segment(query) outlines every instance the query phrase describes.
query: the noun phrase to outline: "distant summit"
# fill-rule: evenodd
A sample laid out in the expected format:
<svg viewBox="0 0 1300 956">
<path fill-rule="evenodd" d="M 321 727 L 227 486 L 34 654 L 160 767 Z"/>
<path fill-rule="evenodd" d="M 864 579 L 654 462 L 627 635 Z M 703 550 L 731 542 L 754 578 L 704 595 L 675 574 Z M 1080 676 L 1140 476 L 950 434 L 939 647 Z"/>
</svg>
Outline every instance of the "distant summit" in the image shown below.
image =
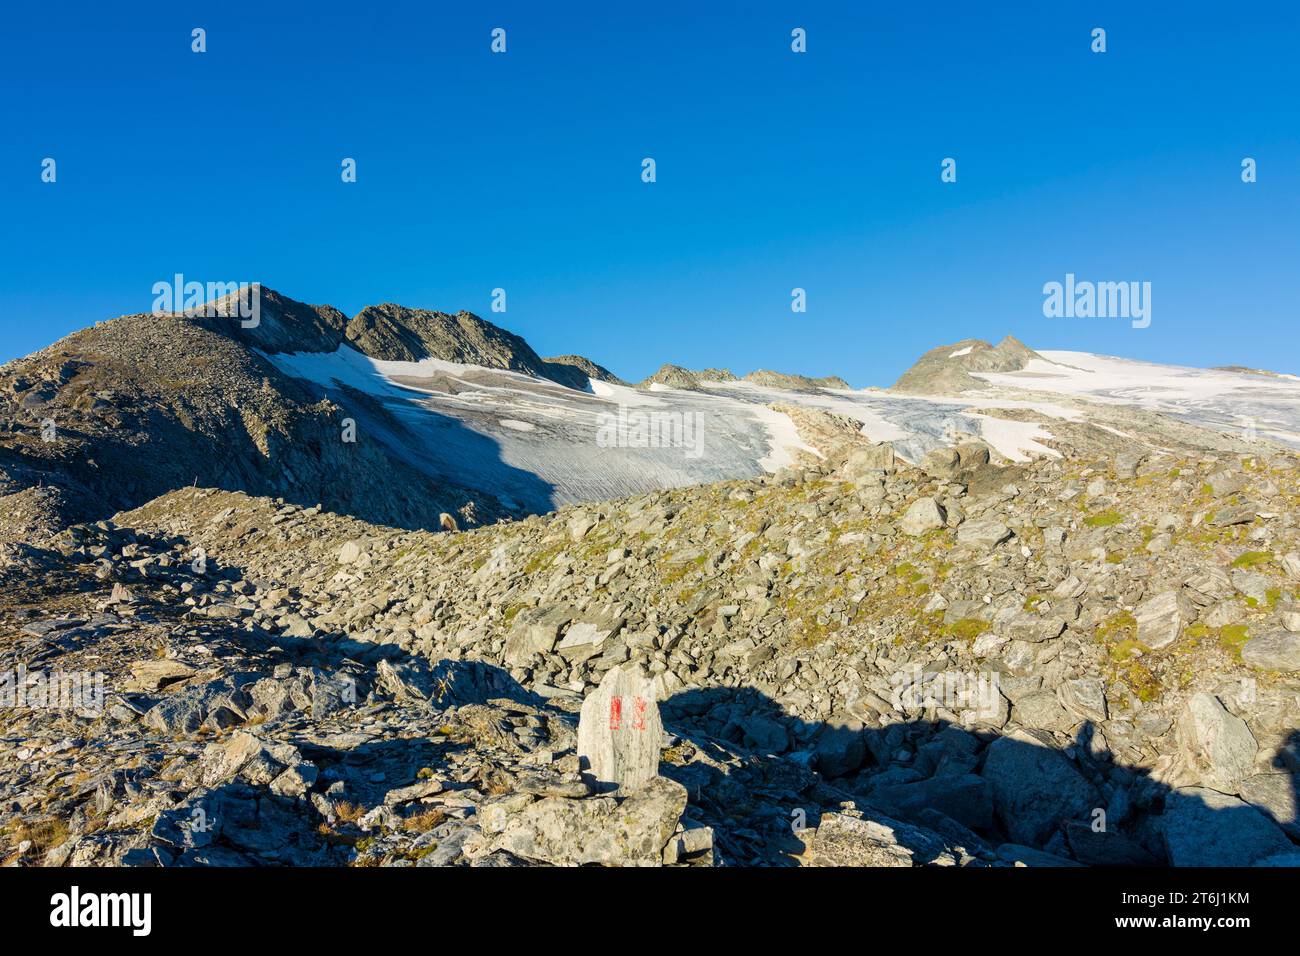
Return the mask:
<svg viewBox="0 0 1300 956">
<path fill-rule="evenodd" d="M 847 390 L 851 386 L 843 379 L 834 375 L 815 378 L 802 375 L 784 373 L 760 369 L 746 375 L 744 380 L 763 387 L 790 390 L 813 390 L 822 388 L 841 389 Z"/>
<path fill-rule="evenodd" d="M 390 303 L 366 307 L 348 322 L 346 332 L 349 343 L 366 355 L 379 360 L 415 362 L 429 358 L 464 364 L 511 370 L 541 376 L 545 373 L 545 363 L 523 339 L 465 311 L 454 314 L 406 307 Z"/>
<path fill-rule="evenodd" d="M 655 373 L 638 383 L 638 388 L 647 388 L 657 384 L 672 388 L 693 390 L 700 388 L 702 382 L 709 381 L 731 382 L 737 380 L 735 375 L 728 369 L 706 369 L 694 371 L 672 364 L 665 364 Z"/>
<path fill-rule="evenodd" d="M 728 369 L 711 368 L 694 371 L 672 364 L 665 364 L 655 373 L 638 384 L 641 389 L 657 384 L 677 389 L 698 390 L 704 382 L 732 382 L 743 381 L 766 388 L 799 391 L 813 391 L 821 388 L 850 389 L 848 383 L 838 376 L 812 377 L 760 369 L 752 372 L 740 379 Z"/>
<path fill-rule="evenodd" d="M 195 318 L 217 333 L 228 335 L 267 354 L 298 352 L 328 352 L 337 349 L 344 340 L 348 319 L 340 310 L 328 305 L 314 306 L 299 302 L 261 285 L 254 285 L 251 289 L 218 298 L 207 304 L 202 311 L 208 318 Z M 256 324 L 239 321 L 240 316 L 249 311 L 251 294 L 258 295 Z"/>
<path fill-rule="evenodd" d="M 1225 365 L 1221 366 L 1214 366 L 1210 370 L 1277 378 L 1291 378 L 1295 377 L 1288 374 L 1270 370 L 1260 369 L 1237 365 Z"/>
<path fill-rule="evenodd" d="M 988 387 L 986 383 L 970 374 L 974 372 L 1006 372 L 1022 370 L 1031 360 L 1043 357 L 1009 334 L 996 347 L 980 339 L 966 339 L 954 344 L 937 347 L 927 352 L 899 378 L 892 388 L 897 391 L 918 394 L 946 395 Z"/>
<path fill-rule="evenodd" d="M 577 377 L 625 386 L 629 384 L 604 367 L 581 355 L 568 354 L 544 359 L 545 363 L 550 369 L 552 379 L 558 381 L 566 375 L 572 379 L 577 372 Z M 570 387 L 586 388 L 586 381 Z"/>
</svg>

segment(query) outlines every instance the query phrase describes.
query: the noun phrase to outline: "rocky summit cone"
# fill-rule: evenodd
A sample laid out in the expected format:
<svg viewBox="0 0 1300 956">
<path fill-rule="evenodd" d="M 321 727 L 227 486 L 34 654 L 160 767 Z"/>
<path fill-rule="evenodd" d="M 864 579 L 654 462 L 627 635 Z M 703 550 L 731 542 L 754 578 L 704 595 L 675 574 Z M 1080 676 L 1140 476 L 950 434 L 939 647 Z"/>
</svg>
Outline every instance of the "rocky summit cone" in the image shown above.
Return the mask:
<svg viewBox="0 0 1300 956">
<path fill-rule="evenodd" d="M 970 339 L 929 350 L 900 377 L 893 387 L 895 391 L 923 394 L 955 394 L 967 390 L 987 387 L 986 383 L 970 374 L 972 372 L 1005 372 L 1021 370 L 1033 359 L 1042 359 L 1040 355 L 1013 337 L 1008 335 L 995 346 L 979 339 Z"/>
</svg>

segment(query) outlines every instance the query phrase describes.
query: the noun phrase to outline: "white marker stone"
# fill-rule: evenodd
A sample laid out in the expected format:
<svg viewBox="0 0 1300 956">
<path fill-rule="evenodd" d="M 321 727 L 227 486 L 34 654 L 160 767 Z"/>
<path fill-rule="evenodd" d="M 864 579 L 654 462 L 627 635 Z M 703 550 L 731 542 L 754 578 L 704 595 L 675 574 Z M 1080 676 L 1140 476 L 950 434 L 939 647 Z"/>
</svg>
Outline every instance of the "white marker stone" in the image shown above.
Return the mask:
<svg viewBox="0 0 1300 956">
<path fill-rule="evenodd" d="M 577 750 L 584 769 L 599 785 L 631 791 L 644 786 L 657 777 L 663 728 L 651 681 L 639 668 L 616 666 L 606 673 L 599 686 L 583 702 L 579 720 Z"/>
</svg>

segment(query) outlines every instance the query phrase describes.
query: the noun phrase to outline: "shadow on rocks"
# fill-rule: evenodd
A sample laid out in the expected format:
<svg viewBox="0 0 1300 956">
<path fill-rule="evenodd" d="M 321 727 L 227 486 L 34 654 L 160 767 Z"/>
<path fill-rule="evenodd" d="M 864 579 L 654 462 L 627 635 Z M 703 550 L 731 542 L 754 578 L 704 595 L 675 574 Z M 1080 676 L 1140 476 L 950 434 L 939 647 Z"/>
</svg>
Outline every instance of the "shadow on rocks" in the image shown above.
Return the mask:
<svg viewBox="0 0 1300 956">
<path fill-rule="evenodd" d="M 1250 778 L 1241 798 L 1201 786 L 1171 787 L 1142 768 L 1121 765 L 1101 743 L 1090 721 L 1079 724 L 1071 744 L 1061 749 L 1048 734 L 1019 730 L 1009 734 L 964 728 L 943 720 L 905 720 L 879 727 L 800 720 L 754 687 L 689 689 L 662 703 L 666 728 L 675 738 L 660 771 L 686 786 L 691 797 L 687 813 L 714 827 L 720 858 L 734 865 L 789 865 L 795 862 L 850 865 L 914 865 L 918 864 L 1152 866 L 1300 866 L 1300 732 L 1293 733 L 1275 761 L 1278 772 Z"/>
</svg>

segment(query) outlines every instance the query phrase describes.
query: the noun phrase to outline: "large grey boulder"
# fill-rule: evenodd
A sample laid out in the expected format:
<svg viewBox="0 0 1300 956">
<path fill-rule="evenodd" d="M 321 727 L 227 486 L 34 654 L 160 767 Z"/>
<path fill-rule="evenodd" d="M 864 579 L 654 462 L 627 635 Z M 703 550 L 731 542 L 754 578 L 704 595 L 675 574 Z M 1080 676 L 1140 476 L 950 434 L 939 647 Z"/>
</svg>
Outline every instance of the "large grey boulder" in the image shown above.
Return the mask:
<svg viewBox="0 0 1300 956">
<path fill-rule="evenodd" d="M 223 741 L 209 744 L 200 755 L 198 763 L 198 782 L 209 787 L 230 781 L 251 761 L 267 759 L 266 743 L 254 735 L 243 731 L 236 731 Z M 267 782 L 274 777 L 272 773 L 260 782 Z M 250 782 L 259 782 L 255 779 Z"/>
<path fill-rule="evenodd" d="M 1241 472 L 1224 470 L 1217 472 L 1209 476 L 1206 481 L 1210 486 L 1214 495 L 1219 498 L 1236 493 L 1244 489 L 1247 484 L 1245 476 Z"/>
<path fill-rule="evenodd" d="M 1103 681 L 1098 678 L 1080 678 L 1062 682 L 1059 691 L 1059 698 L 1066 708 L 1079 717 L 1099 723 L 1107 719 L 1108 710 Z"/>
<path fill-rule="evenodd" d="M 940 447 L 932 450 L 925 455 L 919 465 L 920 469 L 928 475 L 935 477 L 950 477 L 956 474 L 960 466 L 960 458 L 956 449 L 951 447 Z"/>
<path fill-rule="evenodd" d="M 880 867 L 909 867 L 913 865 L 911 852 L 899 844 L 891 830 L 872 821 L 836 814 L 825 814 L 813 838 L 813 865 L 827 867 L 859 866 Z"/>
<path fill-rule="evenodd" d="M 1099 793 L 1060 752 L 1047 746 L 1029 733 L 1018 732 L 999 738 L 989 745 L 982 774 L 992 787 L 995 813 L 1015 843 L 1042 846 L 1063 821 L 1088 819 L 1092 810 L 1103 803 Z"/>
<path fill-rule="evenodd" d="M 900 530 L 911 536 L 919 536 L 931 531 L 944 527 L 946 522 L 946 512 L 933 498 L 923 497 L 915 501 L 909 506 L 899 524 Z"/>
<path fill-rule="evenodd" d="M 357 689 L 354 681 L 346 675 L 332 675 L 319 668 L 311 668 L 307 691 L 310 697 L 310 707 L 313 718 L 322 718 L 357 703 Z M 380 660 L 377 666 L 377 672 L 381 672 L 382 666 L 388 662 Z"/>
<path fill-rule="evenodd" d="M 597 796 L 581 799 L 549 797 L 538 800 L 509 815 L 492 846 L 526 859 L 564 866 L 595 864 L 615 866 L 661 866 L 665 847 L 673 837 L 689 795 L 683 785 L 659 776 L 632 794 L 613 796 Z"/>
<path fill-rule="evenodd" d="M 1056 693 L 1048 690 L 1041 690 L 1022 697 L 1016 701 L 1012 710 L 1012 718 L 1025 727 L 1053 732 L 1067 731 L 1077 722 L 1078 718 L 1069 713 L 1060 703 Z"/>
<path fill-rule="evenodd" d="M 841 469 L 841 475 L 845 481 L 858 482 L 870 479 L 882 472 L 893 472 L 896 466 L 895 455 L 892 445 L 883 442 L 869 447 L 858 447 L 851 451 Z"/>
<path fill-rule="evenodd" d="M 421 702 L 429 699 L 435 693 L 429 667 L 423 660 L 415 661 L 401 661 L 395 664 L 382 659 L 376 666 L 376 688 L 393 696 L 396 700 L 404 702 Z"/>
<path fill-rule="evenodd" d="M 1300 798 L 1297 793 L 1300 782 L 1289 773 L 1257 774 L 1247 778 L 1241 784 L 1240 795 L 1243 800 L 1259 808 L 1294 838 L 1300 839 Z"/>
<path fill-rule="evenodd" d="M 581 663 L 600 653 L 605 642 L 613 633 L 609 627 L 602 627 L 590 622 L 576 622 L 570 626 L 564 636 L 554 648 L 556 652 L 571 662 Z"/>
<path fill-rule="evenodd" d="M 987 466 L 991 460 L 991 450 L 989 445 L 982 441 L 972 441 L 959 444 L 956 448 L 958 455 L 960 469 L 967 470 Z"/>
<path fill-rule="evenodd" d="M 819 825 L 812 834 L 809 864 L 820 867 L 905 867 L 952 860 L 952 855 L 940 837 L 931 831 L 883 816 L 863 818 L 837 813 L 822 814 Z"/>
<path fill-rule="evenodd" d="M 526 609 L 516 616 L 511 633 L 505 645 L 503 657 L 508 664 L 517 665 L 525 663 L 534 655 L 550 653 L 558 641 L 560 628 L 572 617 L 565 609 L 544 608 L 540 609 Z"/>
<path fill-rule="evenodd" d="M 1215 511 L 1206 521 L 1209 526 L 1219 528 L 1251 523 L 1259 513 L 1259 506 L 1251 502 L 1229 504 Z"/>
<path fill-rule="evenodd" d="M 247 711 L 251 702 L 246 694 L 227 677 L 198 686 L 187 686 L 170 693 L 144 714 L 143 721 L 145 726 L 172 736 L 196 732 L 201 725 L 213 729 L 220 729 L 242 723 L 247 719 Z"/>
<path fill-rule="evenodd" d="M 1203 785 L 1225 793 L 1236 794 L 1244 778 L 1251 774 L 1258 746 L 1256 740 L 1244 721 L 1227 711 L 1215 696 L 1202 692 L 1189 698 L 1180 715 L 1177 733 L 1178 740 L 1191 769 L 1198 774 Z"/>
<path fill-rule="evenodd" d="M 965 522 L 958 530 L 957 541 L 959 545 L 976 550 L 988 550 L 1012 537 L 1012 532 L 1005 524 L 993 519 L 979 519 Z"/>
<path fill-rule="evenodd" d="M 1262 812 L 1237 798 L 1205 787 L 1188 787 L 1175 790 L 1165 796 L 1165 809 L 1159 824 L 1171 865 L 1179 866 L 1248 866 L 1273 855 L 1295 850 L 1294 846 L 1279 827 Z"/>
<path fill-rule="evenodd" d="M 273 793 L 288 797 L 303 797 L 318 777 L 316 766 L 303 758 L 297 748 L 290 744 L 267 740 L 245 731 L 236 731 L 225 740 L 208 745 L 200 756 L 197 766 L 198 783 L 209 788 L 228 783 L 237 777 L 255 786 L 268 786 Z"/>
<path fill-rule="evenodd" d="M 1178 591 L 1167 591 L 1152 597 L 1138 605 L 1133 612 L 1137 622 L 1136 637 L 1139 643 L 1153 650 L 1157 650 L 1167 647 L 1177 639 L 1184 625 L 1190 621 L 1192 614 L 1191 602 Z"/>
<path fill-rule="evenodd" d="M 1288 672 L 1293 671 L 1300 671 L 1300 634 L 1296 634 L 1279 631 L 1250 639 L 1242 648 L 1241 657 L 1244 662 L 1259 669 Z"/>
</svg>

